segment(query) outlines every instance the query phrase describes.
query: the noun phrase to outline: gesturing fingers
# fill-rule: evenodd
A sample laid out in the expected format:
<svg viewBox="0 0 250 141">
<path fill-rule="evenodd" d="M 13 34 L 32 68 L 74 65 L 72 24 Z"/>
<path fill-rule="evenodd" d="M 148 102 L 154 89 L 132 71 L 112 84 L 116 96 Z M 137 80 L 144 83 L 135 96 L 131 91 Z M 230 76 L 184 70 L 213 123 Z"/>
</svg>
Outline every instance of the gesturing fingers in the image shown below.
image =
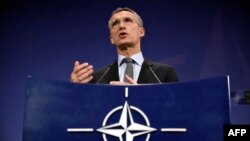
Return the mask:
<svg viewBox="0 0 250 141">
<path fill-rule="evenodd" d="M 127 75 L 125 75 L 125 76 L 128 81 L 128 83 L 124 82 L 116 81 L 111 81 L 110 84 L 113 85 L 136 85 L 139 83 L 135 82 L 137 81 L 133 79 Z"/>
<path fill-rule="evenodd" d="M 132 84 L 136 85 L 137 83 L 137 82 L 126 74 L 125 77 L 128 81 L 130 83 L 128 84 Z"/>
<path fill-rule="evenodd" d="M 89 63 L 85 63 L 81 64 L 77 61 L 76 60 L 73 71 L 71 74 L 71 76 L 70 81 L 73 82 L 82 83 L 86 83 L 90 82 L 93 78 L 92 74 L 93 72 L 93 66 L 88 64 Z"/>
</svg>

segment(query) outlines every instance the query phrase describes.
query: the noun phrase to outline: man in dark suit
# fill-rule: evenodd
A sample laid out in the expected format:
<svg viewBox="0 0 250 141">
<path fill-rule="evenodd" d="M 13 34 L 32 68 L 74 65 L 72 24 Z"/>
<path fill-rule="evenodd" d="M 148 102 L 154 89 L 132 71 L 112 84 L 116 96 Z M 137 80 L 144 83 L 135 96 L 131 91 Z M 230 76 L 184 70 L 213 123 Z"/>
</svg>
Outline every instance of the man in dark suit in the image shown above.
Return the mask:
<svg viewBox="0 0 250 141">
<path fill-rule="evenodd" d="M 117 49 L 118 57 L 117 61 L 113 62 L 112 64 L 105 68 L 94 72 L 93 66 L 86 62 L 81 64 L 76 60 L 71 76 L 70 81 L 78 83 L 107 83 L 115 85 L 137 84 L 148 83 L 160 83 L 175 82 L 179 80 L 176 74 L 175 69 L 171 66 L 151 61 L 144 58 L 141 51 L 141 39 L 145 34 L 145 30 L 143 26 L 143 22 L 139 15 L 136 12 L 129 8 L 117 8 L 112 14 L 108 24 L 109 26 L 111 43 L 115 45 Z"/>
</svg>

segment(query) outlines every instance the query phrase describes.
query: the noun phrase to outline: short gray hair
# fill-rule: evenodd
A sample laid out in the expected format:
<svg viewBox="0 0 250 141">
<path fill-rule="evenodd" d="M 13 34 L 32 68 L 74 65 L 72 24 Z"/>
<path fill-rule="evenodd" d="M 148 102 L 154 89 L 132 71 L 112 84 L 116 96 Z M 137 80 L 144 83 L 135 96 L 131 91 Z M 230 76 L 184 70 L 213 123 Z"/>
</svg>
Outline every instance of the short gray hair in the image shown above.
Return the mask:
<svg viewBox="0 0 250 141">
<path fill-rule="evenodd" d="M 135 11 L 130 8 L 126 7 L 122 8 L 120 7 L 116 9 L 112 12 L 112 13 L 110 18 L 108 24 L 109 29 L 111 29 L 111 23 L 112 25 L 111 21 L 112 23 L 111 18 L 113 15 L 122 11 L 126 11 L 130 12 L 135 16 L 139 26 L 142 27 L 143 27 L 143 22 L 141 18 Z"/>
</svg>

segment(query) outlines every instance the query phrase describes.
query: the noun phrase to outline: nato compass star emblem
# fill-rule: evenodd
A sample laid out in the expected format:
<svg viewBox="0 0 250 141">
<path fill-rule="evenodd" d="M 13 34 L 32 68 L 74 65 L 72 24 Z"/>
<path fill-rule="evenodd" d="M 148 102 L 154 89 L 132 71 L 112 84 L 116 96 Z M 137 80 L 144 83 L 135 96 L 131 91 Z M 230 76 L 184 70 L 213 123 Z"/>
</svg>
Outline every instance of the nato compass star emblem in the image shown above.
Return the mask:
<svg viewBox="0 0 250 141">
<path fill-rule="evenodd" d="M 103 127 L 96 130 L 104 134 L 103 135 L 104 141 L 107 141 L 106 136 L 105 134 L 117 137 L 118 139 L 119 137 L 119 141 L 123 141 L 123 136 L 125 136 L 126 141 L 133 141 L 134 137 L 142 135 L 147 134 L 147 138 L 146 141 L 148 141 L 150 136 L 150 132 L 156 131 L 156 129 L 151 127 L 147 117 L 146 116 L 142 111 L 135 107 L 131 106 L 128 105 L 127 101 L 126 101 L 123 107 L 118 107 L 111 111 L 106 117 L 103 123 Z M 121 110 L 122 108 L 122 113 L 119 121 L 120 122 L 109 125 L 106 126 L 106 122 L 110 115 L 118 110 Z M 135 122 L 132 115 L 131 110 L 131 109 L 136 110 L 134 111 L 141 113 L 143 117 L 146 122 L 147 125 L 143 125 Z"/>
<path fill-rule="evenodd" d="M 143 135 L 147 135 L 145 141 L 149 141 L 151 132 L 157 131 L 158 130 L 152 127 L 151 128 L 148 118 L 144 112 L 138 108 L 133 106 L 130 106 L 126 100 L 123 106 L 119 106 L 115 108 L 108 113 L 104 119 L 104 120 L 102 125 L 103 126 L 95 130 L 97 131 L 102 133 L 103 139 L 104 141 L 108 141 L 106 135 L 114 136 L 115 137 L 119 138 L 119 141 L 133 141 L 135 137 Z M 115 112 L 122 110 L 119 121 L 116 123 L 106 125 L 108 120 Z M 70 132 L 93 132 L 94 130 L 93 128 L 68 128 L 67 131 Z M 185 128 L 161 128 L 161 132 L 185 132 L 188 130 Z M 143 118 L 146 124 L 146 125 L 138 123 L 134 120 L 133 116 L 132 111 L 135 112 L 139 113 Z M 127 99 L 128 95 L 128 87 L 125 87 L 125 96 Z"/>
</svg>

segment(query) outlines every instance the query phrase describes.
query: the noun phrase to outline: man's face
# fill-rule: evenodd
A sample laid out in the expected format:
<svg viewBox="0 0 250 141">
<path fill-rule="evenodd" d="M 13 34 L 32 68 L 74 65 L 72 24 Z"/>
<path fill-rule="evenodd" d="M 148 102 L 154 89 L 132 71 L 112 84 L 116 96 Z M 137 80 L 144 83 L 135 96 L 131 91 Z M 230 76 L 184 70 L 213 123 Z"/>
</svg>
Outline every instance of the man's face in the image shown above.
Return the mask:
<svg viewBox="0 0 250 141">
<path fill-rule="evenodd" d="M 138 23 L 139 22 L 131 12 L 126 11 L 122 11 L 115 14 L 111 17 L 111 23 L 110 34 L 111 43 L 116 45 L 117 47 L 121 47 L 134 46 L 140 42 L 140 38 L 144 36 L 144 28 L 139 26 Z"/>
</svg>

